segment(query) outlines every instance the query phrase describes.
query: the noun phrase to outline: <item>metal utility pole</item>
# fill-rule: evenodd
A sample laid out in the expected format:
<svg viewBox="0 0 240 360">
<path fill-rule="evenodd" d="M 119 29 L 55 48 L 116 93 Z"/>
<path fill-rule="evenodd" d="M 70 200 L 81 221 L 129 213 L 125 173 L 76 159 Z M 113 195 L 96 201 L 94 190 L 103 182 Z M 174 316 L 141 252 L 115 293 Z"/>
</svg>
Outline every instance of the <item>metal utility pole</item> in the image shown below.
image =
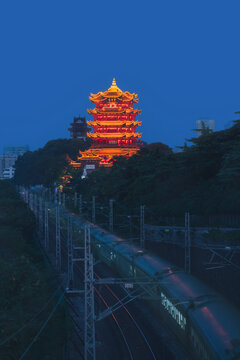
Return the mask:
<svg viewBox="0 0 240 360">
<path fill-rule="evenodd" d="M 48 215 L 48 204 L 49 203 L 45 202 L 45 209 L 44 218 L 45 216 L 44 227 L 45 232 L 44 235 L 44 239 L 45 249 L 48 250 L 49 248 L 49 229 L 48 224 L 49 226 Z"/>
<path fill-rule="evenodd" d="M 58 202 L 60 206 L 61 204 L 61 191 L 58 191 Z"/>
<path fill-rule="evenodd" d="M 23 186 L 22 189 L 22 194 L 21 194 L 24 201 L 26 201 L 26 190 Z"/>
<path fill-rule="evenodd" d="M 30 192 L 27 188 L 27 194 L 26 201 L 27 199 L 27 204 L 30 208 Z"/>
<path fill-rule="evenodd" d="M 67 239 L 68 257 L 68 271 L 67 276 L 68 274 L 67 284 L 67 288 L 70 289 L 73 287 L 73 253 L 72 234 L 72 216 L 70 215 L 68 216 L 67 231 Z"/>
<path fill-rule="evenodd" d="M 54 203 L 54 199 L 55 201 L 54 196 L 54 189 L 50 189 L 49 187 L 49 201 Z"/>
<path fill-rule="evenodd" d="M 63 199 L 62 203 L 63 207 L 64 209 L 65 207 L 66 199 L 66 195 L 64 192 L 62 197 Z"/>
<path fill-rule="evenodd" d="M 61 270 L 61 245 L 60 228 L 60 209 L 58 205 L 56 207 L 56 268 L 59 270 Z"/>
<path fill-rule="evenodd" d="M 31 204 L 32 208 L 31 209 L 34 214 L 35 212 L 35 194 L 34 193 L 30 193 L 32 194 Z"/>
<path fill-rule="evenodd" d="M 39 232 L 41 238 L 41 234 L 43 230 L 43 201 L 41 197 L 39 197 L 39 215 L 38 213 L 39 225 L 38 223 L 39 227 Z"/>
<path fill-rule="evenodd" d="M 109 230 L 112 234 L 113 230 L 113 204 L 114 200 L 112 199 L 110 199 L 109 202 Z"/>
<path fill-rule="evenodd" d="M 145 227 L 144 229 L 145 222 L 145 218 L 144 220 L 145 215 L 144 213 L 145 209 L 145 205 L 141 205 L 140 208 L 140 245 L 143 249 L 145 246 Z"/>
<path fill-rule="evenodd" d="M 31 196 L 30 203 L 32 212 L 34 212 L 34 195 L 31 191 Z"/>
<path fill-rule="evenodd" d="M 74 194 L 74 208 L 77 208 L 77 200 L 78 196 L 76 191 Z"/>
<path fill-rule="evenodd" d="M 185 212 L 185 272 L 190 273 L 191 273 L 191 245 L 190 228 L 190 215 L 188 211 L 186 214 Z"/>
<path fill-rule="evenodd" d="M 30 193 L 28 198 L 29 200 L 29 207 L 32 211 L 33 209 L 33 195 L 34 194 Z"/>
<path fill-rule="evenodd" d="M 95 339 L 95 323 L 94 300 L 93 277 L 93 257 L 91 253 L 90 242 L 90 227 L 86 225 L 85 230 L 85 236 L 84 243 L 85 241 L 84 256 L 84 266 L 85 284 L 84 293 L 85 307 L 84 332 L 85 330 L 84 337 L 84 360 L 96 360 Z"/>
<path fill-rule="evenodd" d="M 92 223 L 95 224 L 96 220 L 96 213 L 95 200 L 95 196 L 92 196 Z"/>
<path fill-rule="evenodd" d="M 29 200 L 28 197 L 28 189 L 24 189 L 24 199 L 26 203 L 27 205 Z"/>
<path fill-rule="evenodd" d="M 57 204 L 57 191 L 58 190 L 54 189 L 54 203 Z"/>
<path fill-rule="evenodd" d="M 31 209 L 33 213 L 34 211 L 34 203 L 35 205 L 34 201 L 35 197 L 33 193 L 31 191 L 31 196 L 32 194 L 31 199 L 31 204 L 32 208 Z"/>
<path fill-rule="evenodd" d="M 38 198 L 36 193 L 34 196 L 33 209 L 34 214 L 35 213 L 37 219 L 38 217 Z"/>
<path fill-rule="evenodd" d="M 82 215 L 82 196 L 80 193 L 79 198 L 79 214 Z"/>
</svg>

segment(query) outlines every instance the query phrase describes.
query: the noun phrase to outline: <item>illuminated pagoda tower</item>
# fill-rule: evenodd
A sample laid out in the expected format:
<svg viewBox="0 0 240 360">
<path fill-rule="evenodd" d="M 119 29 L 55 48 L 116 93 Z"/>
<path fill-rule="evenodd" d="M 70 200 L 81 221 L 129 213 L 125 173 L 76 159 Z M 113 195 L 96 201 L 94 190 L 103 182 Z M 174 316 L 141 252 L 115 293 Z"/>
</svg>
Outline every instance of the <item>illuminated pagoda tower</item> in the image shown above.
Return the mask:
<svg viewBox="0 0 240 360">
<path fill-rule="evenodd" d="M 79 153 L 78 162 L 71 161 L 71 165 L 75 167 L 79 167 L 83 164 L 93 164 L 108 167 L 112 166 L 113 158 L 120 156 L 129 157 L 135 154 L 139 149 L 139 138 L 141 137 L 141 133 L 136 132 L 136 128 L 141 125 L 140 121 L 136 120 L 136 116 L 141 113 L 141 110 L 133 108 L 134 104 L 138 102 L 138 97 L 136 93 L 123 92 L 116 84 L 115 78 L 113 81 L 111 87 L 104 92 L 99 92 L 96 94 L 92 94 L 89 98 L 95 105 L 95 109 L 88 109 L 87 112 L 93 116 L 93 121 L 87 121 L 87 124 L 92 127 L 93 131 L 87 133 L 87 136 L 93 140 L 91 147 L 87 150 Z"/>
</svg>

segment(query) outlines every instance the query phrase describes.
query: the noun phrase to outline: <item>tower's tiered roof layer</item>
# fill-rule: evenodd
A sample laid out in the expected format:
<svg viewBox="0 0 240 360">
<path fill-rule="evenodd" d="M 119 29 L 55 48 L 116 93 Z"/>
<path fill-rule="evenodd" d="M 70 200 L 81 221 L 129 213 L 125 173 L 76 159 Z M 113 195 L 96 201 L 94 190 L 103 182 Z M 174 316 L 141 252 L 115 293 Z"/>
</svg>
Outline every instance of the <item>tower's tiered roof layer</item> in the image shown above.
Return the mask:
<svg viewBox="0 0 240 360">
<path fill-rule="evenodd" d="M 111 86 L 108 90 L 94 94 L 93 94 L 88 98 L 97 106 L 93 109 L 89 109 L 86 111 L 93 116 L 93 121 L 87 121 L 87 124 L 92 127 L 93 131 L 91 133 L 87 133 L 87 136 L 93 140 L 91 148 L 86 151 L 79 153 L 78 162 L 71 161 L 71 164 L 75 167 L 80 167 L 83 162 L 98 164 L 101 166 L 111 166 L 114 158 L 120 156 L 129 157 L 135 154 L 139 149 L 139 138 L 141 137 L 141 133 L 136 133 L 136 128 L 141 125 L 141 122 L 135 119 L 137 115 L 141 113 L 141 110 L 133 108 L 133 105 L 138 102 L 138 97 L 136 93 L 124 92 L 118 87 L 114 78 Z"/>
<path fill-rule="evenodd" d="M 104 92 L 99 92 L 96 94 L 92 94 L 91 92 L 89 99 L 97 105 L 97 104 L 106 101 L 104 100 L 110 101 L 108 100 L 116 101 L 118 100 L 132 102 L 136 103 L 139 101 L 137 97 L 137 94 L 133 93 L 134 94 L 129 93 L 128 91 L 124 92 L 120 89 L 118 87 L 116 84 L 115 77 L 110 88 Z"/>
</svg>

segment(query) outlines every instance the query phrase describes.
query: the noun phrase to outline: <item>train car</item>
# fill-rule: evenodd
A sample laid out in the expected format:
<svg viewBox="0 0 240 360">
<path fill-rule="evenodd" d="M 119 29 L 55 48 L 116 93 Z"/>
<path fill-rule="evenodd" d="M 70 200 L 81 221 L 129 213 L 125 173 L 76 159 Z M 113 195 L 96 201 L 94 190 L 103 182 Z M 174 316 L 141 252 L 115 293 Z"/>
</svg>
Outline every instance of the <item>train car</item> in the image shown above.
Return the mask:
<svg viewBox="0 0 240 360">
<path fill-rule="evenodd" d="M 167 323 L 169 327 L 179 338 L 192 351 L 194 359 L 205 360 L 236 360 L 240 359 L 240 311 L 233 305 L 203 283 L 189 274 L 178 268 L 167 261 L 155 255 L 148 252 L 144 252 L 141 248 L 113 235 L 97 226 L 85 221 L 74 215 L 74 222 L 76 226 L 83 229 L 86 224 L 91 225 L 91 234 L 92 248 L 98 258 L 120 274 L 120 276 L 136 279 L 136 283 L 140 279 L 145 278 L 158 283 L 158 300 L 150 301 L 160 315 Z M 62 214 L 67 220 L 68 214 Z"/>
<path fill-rule="evenodd" d="M 194 358 L 204 360 L 215 360 L 219 359 L 232 360 L 240 359 L 240 311 L 210 288 L 197 279 L 178 268 L 167 261 L 147 252 L 142 251 L 138 246 L 133 245 L 114 235 L 92 224 L 91 229 L 92 245 L 96 256 L 109 266 L 116 271 L 123 277 L 135 278 L 136 280 L 145 278 L 159 282 L 158 289 L 159 300 L 153 300 L 151 303 L 172 330 L 179 338 L 192 351 Z"/>
</svg>

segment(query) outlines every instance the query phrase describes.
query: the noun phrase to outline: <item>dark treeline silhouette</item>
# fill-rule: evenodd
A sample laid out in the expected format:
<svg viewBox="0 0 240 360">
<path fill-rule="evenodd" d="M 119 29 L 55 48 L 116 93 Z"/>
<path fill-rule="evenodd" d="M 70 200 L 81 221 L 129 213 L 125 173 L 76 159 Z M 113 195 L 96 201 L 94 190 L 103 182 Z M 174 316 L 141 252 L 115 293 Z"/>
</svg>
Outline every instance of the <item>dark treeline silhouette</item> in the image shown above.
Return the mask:
<svg viewBox="0 0 240 360">
<path fill-rule="evenodd" d="M 136 208 L 143 204 L 149 208 L 158 216 L 182 216 L 187 210 L 192 214 L 206 215 L 213 214 L 240 214 L 240 120 L 236 120 L 231 128 L 225 130 L 213 132 L 204 128 L 201 136 L 188 140 L 179 152 L 175 153 L 166 145 L 159 143 L 145 145 L 139 153 L 129 159 L 121 158 L 116 159 L 113 167 L 109 169 L 101 168 L 82 179 L 82 170 L 75 171 L 68 165 L 67 154 L 74 159 L 80 150 L 88 148 L 91 142 L 78 140 L 70 140 L 62 139 L 49 141 L 43 148 L 33 152 L 27 152 L 17 160 L 15 180 L 17 184 L 30 185 L 42 184 L 50 187 L 66 172 L 71 173 L 73 178 L 66 191 L 81 193 L 86 199 L 91 199 L 92 195 L 96 195 L 100 202 L 107 203 L 110 199 L 114 199 L 126 209 Z"/>
<path fill-rule="evenodd" d="M 15 164 L 15 180 L 17 184 L 26 185 L 28 186 L 41 184 L 47 187 L 51 187 L 66 171 L 71 171 L 68 165 L 67 155 L 74 160 L 78 154 L 78 150 L 82 151 L 86 149 L 90 146 L 90 140 L 85 141 L 78 139 L 58 139 L 49 141 L 44 147 L 33 152 L 29 151 L 18 158 Z"/>
<path fill-rule="evenodd" d="M 57 284 L 56 278 L 44 259 L 40 248 L 37 244 L 35 232 L 35 218 L 33 214 L 22 200 L 15 190 L 12 184 L 8 180 L 0 181 L 0 296 L 0 320 L 1 324 L 0 341 L 0 359 L 19 359 L 33 339 L 49 315 L 60 295 L 60 291 L 56 292 Z M 42 333 L 23 359 L 59 359 L 61 358 L 66 338 L 66 326 L 64 304 L 62 303 L 58 308 Z M 38 316 L 34 318 L 44 306 L 45 307 Z M 31 323 L 27 323 L 32 319 Z"/>
<path fill-rule="evenodd" d="M 167 146 L 160 143 L 144 147 L 138 154 L 128 159 L 118 159 L 110 170 L 102 168 L 98 171 L 92 173 L 85 179 L 81 179 L 81 173 L 76 173 L 73 177 L 71 186 L 77 191 L 90 199 L 92 195 L 96 195 L 100 201 L 106 201 L 113 198 L 128 210 L 142 204 L 153 210 L 156 214 L 168 216 L 182 216 L 187 210 L 191 213 L 204 215 L 213 214 L 233 214 L 240 213 L 240 120 L 236 120 L 231 128 L 221 131 L 213 132 L 205 128 L 200 136 L 189 140 L 190 145 L 185 144 L 179 153 L 173 153 Z"/>
</svg>

